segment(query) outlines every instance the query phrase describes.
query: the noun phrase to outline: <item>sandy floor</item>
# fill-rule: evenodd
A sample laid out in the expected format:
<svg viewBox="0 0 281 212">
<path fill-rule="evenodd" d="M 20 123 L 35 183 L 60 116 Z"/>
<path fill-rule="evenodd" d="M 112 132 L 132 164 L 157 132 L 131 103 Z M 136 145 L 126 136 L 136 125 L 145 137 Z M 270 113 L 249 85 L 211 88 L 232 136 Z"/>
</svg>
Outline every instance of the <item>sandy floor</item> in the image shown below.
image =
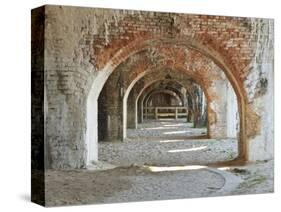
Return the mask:
<svg viewBox="0 0 281 212">
<path fill-rule="evenodd" d="M 234 139 L 222 139 L 218 140 L 212 139 L 185 139 L 188 134 L 198 135 L 202 133 L 205 129 L 194 129 L 185 124 L 179 123 L 181 125 L 172 129 L 167 129 L 178 123 L 159 122 L 158 124 L 150 123 L 157 129 L 151 129 L 147 135 L 143 126 L 137 130 L 128 132 L 131 138 L 124 142 L 107 142 L 99 143 L 99 157 L 100 161 L 90 167 L 93 170 L 77 170 L 61 171 L 47 170 L 46 175 L 46 206 L 53 206 L 98 203 L 107 203 L 137 201 L 201 197 L 226 195 L 273 192 L 273 161 L 267 161 L 255 164 L 251 164 L 241 167 L 210 167 L 206 164 L 230 160 L 237 156 L 237 141 Z M 185 136 L 184 138 L 174 137 L 170 134 L 163 138 L 164 132 L 173 132 L 175 136 L 177 131 Z M 153 128 L 147 122 L 145 127 Z M 147 136 L 140 140 L 142 134 Z"/>
<path fill-rule="evenodd" d="M 99 160 L 107 162 L 119 166 L 142 165 L 144 164 L 170 166 L 178 165 L 197 164 L 215 163 L 215 162 L 231 160 L 237 156 L 237 139 L 187 139 L 193 136 L 201 136 L 206 134 L 206 128 L 193 128 L 191 123 L 186 123 L 185 120 L 167 120 L 165 121 L 153 121 L 140 124 L 137 130 L 128 129 L 128 136 L 130 137 L 123 142 L 99 142 Z"/>
<path fill-rule="evenodd" d="M 145 168 L 137 167 L 122 167 L 104 171 L 84 171 L 80 172 L 72 171 L 65 172 L 57 171 L 59 172 L 54 171 L 47 173 L 47 194 L 46 199 L 50 205 L 75 204 L 84 203 L 103 203 L 118 202 L 139 201 L 150 200 L 171 199 L 180 198 L 208 196 L 223 187 L 225 180 L 221 175 L 207 170 L 193 170 L 179 171 L 153 172 Z"/>
<path fill-rule="evenodd" d="M 263 163 L 255 164 L 239 167 L 222 167 L 217 169 L 201 166 L 154 167 L 142 166 L 119 167 L 113 169 L 94 171 L 86 170 L 64 171 L 47 171 L 46 176 L 46 205 L 51 206 L 70 205 L 100 203 L 109 203 L 153 200 L 162 200 L 182 198 L 188 198 L 244 194 L 253 194 L 273 192 L 273 161 Z"/>
<path fill-rule="evenodd" d="M 199 136 L 203 136 L 207 134 L 207 129 L 205 128 L 192 128 L 193 124 L 191 123 L 187 123 L 185 119 L 172 120 L 166 119 L 165 119 L 158 121 L 154 120 L 144 121 L 144 123 L 138 124 L 138 129 L 128 129 L 127 132 L 127 137 L 135 140 L 137 139 L 144 140 L 148 140 L 156 138 L 170 139 L 168 138 L 177 139 L 175 138 L 181 139 L 185 139 L 189 137 Z"/>
<path fill-rule="evenodd" d="M 145 164 L 154 165 L 172 166 L 177 165 L 198 164 L 215 163 L 221 161 L 225 161 L 233 159 L 237 156 L 237 141 L 234 139 L 221 139 L 217 140 L 213 139 L 187 140 L 170 139 L 168 140 L 135 141 L 119 142 L 105 142 L 99 144 L 99 160 L 107 162 L 119 166 L 141 165 Z"/>
</svg>

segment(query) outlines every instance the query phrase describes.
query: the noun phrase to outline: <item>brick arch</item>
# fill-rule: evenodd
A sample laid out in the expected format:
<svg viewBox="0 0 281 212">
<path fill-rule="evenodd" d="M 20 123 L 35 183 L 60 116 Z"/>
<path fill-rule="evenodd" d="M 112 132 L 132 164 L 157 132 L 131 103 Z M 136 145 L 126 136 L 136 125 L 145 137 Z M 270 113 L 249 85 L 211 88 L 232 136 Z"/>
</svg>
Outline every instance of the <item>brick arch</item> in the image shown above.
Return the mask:
<svg viewBox="0 0 281 212">
<path fill-rule="evenodd" d="M 122 63 L 128 58 L 137 53 L 153 47 L 156 47 L 163 44 L 173 46 L 182 46 L 188 49 L 191 49 L 201 53 L 204 56 L 211 59 L 216 65 L 222 69 L 231 83 L 237 95 L 246 100 L 245 91 L 243 87 L 243 83 L 239 79 L 239 70 L 233 68 L 232 62 L 225 56 L 223 56 L 213 48 L 211 48 L 209 44 L 208 47 L 205 42 L 201 42 L 192 38 L 184 37 L 166 38 L 154 36 L 144 34 L 138 36 L 132 41 L 122 48 L 115 52 L 108 62 L 100 67 L 99 68 L 97 76 L 98 80 L 102 80 L 106 81 L 107 77 L 116 69 L 116 67 Z M 103 76 L 99 76 L 101 72 Z"/>
<path fill-rule="evenodd" d="M 172 70 L 181 70 L 181 72 L 185 74 L 188 72 L 189 75 L 199 83 L 196 84 L 201 84 L 201 86 L 208 87 L 204 86 L 211 83 L 206 81 L 212 76 L 207 76 L 209 73 L 207 72 L 212 70 L 212 65 L 207 65 L 213 62 L 209 59 L 208 59 L 198 52 L 193 51 L 187 52 L 188 56 L 193 56 L 187 59 L 193 60 L 200 61 L 200 64 L 206 64 L 204 68 L 200 67 L 199 72 L 197 67 L 196 72 L 193 70 L 186 69 L 183 64 L 178 64 L 176 68 L 174 67 L 174 63 L 169 62 L 172 60 L 178 60 L 178 58 L 184 59 L 183 53 L 177 50 L 180 47 L 173 47 L 172 49 L 176 49 L 171 51 L 171 48 L 166 46 L 165 46 L 164 50 L 170 51 L 166 56 L 164 52 L 163 58 L 159 59 L 165 64 L 159 64 L 155 65 L 151 60 L 150 55 L 141 55 L 145 57 L 143 58 L 137 57 L 133 59 L 133 65 L 128 65 L 130 66 L 125 68 L 130 69 L 129 76 L 130 84 L 127 88 L 123 100 L 123 126 L 122 135 L 123 139 L 126 138 L 127 124 L 127 99 L 130 92 L 135 83 L 147 74 L 149 74 L 157 66 L 157 70 L 161 71 L 160 69 L 170 68 Z M 158 47 L 156 51 L 160 51 L 164 49 Z M 209 89 L 205 88 L 205 93 L 208 97 L 207 90 Z M 209 114 L 215 114 L 211 109 Z M 137 54 L 131 56 L 132 58 L 139 53 L 135 53 Z M 141 54 L 146 51 L 140 51 Z M 123 63 L 127 63 L 126 59 Z M 209 120 L 216 120 L 216 118 L 212 118 L 214 119 Z M 202 70 L 206 70 L 206 74 L 204 71 Z M 196 53 L 194 57 L 194 52 Z M 211 99 L 209 97 L 209 102 Z M 158 59 L 160 58 L 155 58 Z M 118 69 L 119 65 L 117 68 Z"/>
<path fill-rule="evenodd" d="M 147 98 L 147 102 L 148 101 L 152 98 L 153 95 L 160 94 L 167 94 L 174 97 L 179 101 L 177 102 L 181 102 L 183 105 L 183 100 L 176 91 L 174 91 L 170 89 L 154 89 L 156 90 L 152 91 Z"/>
<path fill-rule="evenodd" d="M 192 95 L 190 90 L 189 89 L 191 88 L 188 88 L 181 83 L 183 82 L 181 82 L 176 79 L 159 79 L 148 87 L 146 88 L 147 92 L 145 93 L 144 94 L 144 100 L 148 101 L 149 96 L 153 93 L 151 92 L 155 92 L 163 90 L 169 90 L 174 92 L 178 94 L 177 95 L 181 97 L 181 101 L 183 105 L 184 103 L 183 95 L 180 90 L 181 89 L 174 87 L 176 86 L 180 86 L 180 88 L 185 88 L 187 93 L 190 95 Z M 166 86 L 169 83 L 174 83 L 172 85 L 170 84 L 168 88 L 165 86 L 165 88 L 163 88 L 159 87 L 158 83 L 165 83 Z M 147 89 L 149 88 L 150 88 L 148 91 Z"/>
<path fill-rule="evenodd" d="M 136 106 L 135 111 L 136 111 L 135 118 L 136 124 L 135 124 L 137 127 L 138 117 L 137 113 L 138 109 L 138 103 L 140 100 L 140 105 L 143 106 L 145 96 L 144 92 L 156 83 L 167 82 L 175 82 L 187 89 L 187 93 L 194 99 L 194 97 L 192 94 L 192 89 L 191 87 L 187 87 L 181 82 L 176 79 L 171 79 L 161 78 L 152 81 L 146 84 L 140 91 L 135 101 L 136 102 L 135 105 Z M 209 109 L 210 95 L 208 95 L 208 90 L 205 88 L 201 87 L 201 85 L 197 83 L 200 83 L 201 82 L 194 82 L 194 84 L 197 84 L 203 91 L 204 96 L 207 98 L 207 106 L 208 110 L 207 111 L 208 115 L 211 114 Z M 208 122 L 207 125 L 207 136 L 209 137 L 210 128 Z M 141 111 L 143 110 L 142 108 Z"/>
<path fill-rule="evenodd" d="M 155 70 L 149 68 L 152 68 L 148 66 L 144 67 L 147 69 L 142 70 L 142 72 L 139 71 L 138 66 L 136 66 L 137 74 L 134 74 L 134 70 L 132 75 L 133 77 L 130 84 L 127 88 L 124 95 L 123 100 L 123 131 L 122 129 L 123 135 L 122 134 L 124 140 L 125 139 L 127 134 L 127 103 L 128 97 L 132 89 L 137 82 L 141 79 L 147 75 L 151 73 L 157 73 L 158 70 L 165 69 L 165 67 L 159 67 Z M 205 97 L 208 96 L 208 101 L 208 103 L 211 98 L 209 98 L 210 95 L 208 95 L 208 89 L 201 83 L 202 81 L 203 80 L 197 77 L 196 79 L 192 79 L 201 87 L 204 86 L 203 90 Z M 186 75 L 185 70 L 181 71 Z M 178 72 L 178 70 L 173 70 L 173 72 Z M 138 95 L 137 99 L 137 101 L 139 97 Z M 137 123 L 134 124 L 137 126 Z M 190 75 L 192 75 L 191 72 Z M 183 84 L 182 87 L 184 87 Z"/>
<path fill-rule="evenodd" d="M 160 88 L 154 89 L 155 93 L 156 91 L 159 92 L 162 90 L 165 90 L 170 91 L 176 94 L 177 98 L 182 105 L 184 105 L 184 100 L 185 102 L 184 97 L 185 99 L 184 94 L 181 89 L 182 87 L 181 88 L 173 87 L 173 85 L 169 85 L 164 88 Z"/>
<path fill-rule="evenodd" d="M 138 103 L 139 99 L 145 90 L 146 89 L 151 85 L 157 82 L 164 81 L 176 81 L 175 79 L 171 79 L 159 78 L 161 79 L 157 79 L 152 81 L 143 87 L 136 98 L 135 103 L 136 101 L 135 105 L 136 109 L 135 107 L 136 114 L 135 115 L 135 123 L 136 121 L 135 126 L 139 125 L 138 124 L 138 117 L 137 113 L 138 109 Z"/>
<path fill-rule="evenodd" d="M 158 86 L 154 88 L 153 88 L 148 92 L 146 93 L 145 98 L 145 99 L 147 103 L 153 94 L 154 96 L 154 93 L 158 93 L 163 91 L 163 93 L 166 92 L 170 92 L 175 93 L 175 96 L 176 94 L 178 98 L 177 98 L 182 104 L 183 106 L 184 104 L 184 96 L 182 92 L 181 92 L 179 88 L 174 87 L 172 87 L 177 85 L 175 85 L 169 85 L 168 89 L 165 85 L 165 88 L 158 87 Z M 184 88 L 182 84 L 176 80 L 172 81 L 169 82 L 175 82 L 175 84 L 177 84 L 181 86 L 181 88 Z M 168 81 L 167 84 L 169 83 Z"/>
<path fill-rule="evenodd" d="M 200 69 L 196 68 L 190 69 L 184 67 L 184 64 L 177 63 L 177 66 L 175 67 L 174 63 L 170 63 L 169 61 L 179 58 L 183 59 L 183 54 L 179 51 L 176 50 L 171 53 L 176 55 L 172 55 L 169 53 L 161 58 L 160 59 L 164 64 L 156 64 L 157 70 L 165 69 L 169 69 L 173 71 L 172 72 L 176 71 L 186 75 L 187 74 L 195 80 L 202 87 L 204 86 L 205 97 L 208 97 L 208 102 L 212 102 L 210 101 L 214 98 L 209 97 L 215 95 L 208 95 L 209 91 L 208 87 L 212 83 L 207 79 L 211 78 L 215 79 L 217 76 L 220 80 L 217 69 L 214 77 L 214 74 L 209 75 L 213 68 L 213 65 L 208 65 L 213 62 L 209 59 L 206 60 L 204 56 L 196 52 L 195 56 L 191 53 L 189 53 L 193 51 L 187 52 L 192 56 L 191 58 L 187 57 L 187 60 L 196 60 L 196 64 L 198 64 L 198 59 L 200 62 L 200 64 L 206 64 L 203 69 L 200 65 Z M 134 62 L 130 74 L 132 83 L 128 87 L 130 88 L 126 90 L 123 100 L 123 108 L 126 108 L 123 112 L 123 138 L 127 137 L 126 136 L 127 124 L 127 117 L 126 113 L 127 109 L 127 98 L 131 89 L 137 81 L 144 76 L 144 71 L 148 75 L 151 70 L 146 70 L 151 68 L 151 69 L 155 68 L 155 65 L 147 65 L 152 62 L 149 60 L 145 61 L 141 57 L 140 61 L 133 59 Z M 213 110 L 209 109 L 209 114 L 213 114 L 211 119 L 213 124 L 216 120 L 216 114 Z M 125 68 L 131 69 L 131 66 Z M 160 72 L 161 74 L 164 72 Z M 134 124 L 137 125 L 137 123 Z M 160 58 L 155 58 L 158 59 Z"/>
<path fill-rule="evenodd" d="M 155 64 L 151 64 L 151 61 L 140 59 L 140 61 L 135 61 L 134 59 L 134 63 L 133 67 L 128 66 L 130 70 L 132 68 L 129 75 L 129 79 L 131 82 L 127 88 L 126 89 L 123 99 L 123 125 L 122 136 L 124 140 L 126 138 L 127 130 L 127 102 L 128 96 L 131 90 L 136 83 L 143 77 L 151 72 L 153 72 L 155 68 Z M 198 75 L 198 71 L 196 74 L 189 71 L 189 75 L 198 80 L 196 81 L 201 83 L 201 87 L 204 85 L 200 82 L 202 81 L 206 81 L 205 82 L 208 80 L 202 80 L 202 75 Z M 157 65 L 157 70 L 165 69 L 165 66 L 161 65 L 159 68 Z M 187 71 L 182 67 L 180 68 L 185 75 Z M 172 58 L 168 56 L 165 60 L 166 61 L 170 60 Z M 170 69 L 171 69 L 175 68 L 171 66 Z M 206 92 L 207 88 L 206 90 L 205 88 L 205 94 Z M 205 69 L 207 69 L 206 66 Z"/>
<path fill-rule="evenodd" d="M 136 53 L 141 51 L 164 43 L 171 45 L 183 46 L 187 48 L 192 49 L 211 59 L 218 67 L 220 67 L 227 77 L 233 88 L 237 97 L 240 119 L 239 151 L 239 159 L 246 160 L 247 158 L 247 154 L 246 125 L 246 107 L 247 99 L 243 85 L 239 80 L 235 71 L 227 61 L 228 60 L 216 51 L 201 43 L 194 39 L 182 38 L 174 38 L 174 39 L 155 37 L 142 37 L 135 40 L 119 50 L 106 64 L 101 70 L 99 70 L 92 84 L 87 101 L 87 134 L 86 139 L 88 151 L 87 159 L 87 163 L 93 160 L 97 160 L 97 123 L 97 99 L 100 92 L 107 79 L 117 66 L 131 56 Z"/>
</svg>

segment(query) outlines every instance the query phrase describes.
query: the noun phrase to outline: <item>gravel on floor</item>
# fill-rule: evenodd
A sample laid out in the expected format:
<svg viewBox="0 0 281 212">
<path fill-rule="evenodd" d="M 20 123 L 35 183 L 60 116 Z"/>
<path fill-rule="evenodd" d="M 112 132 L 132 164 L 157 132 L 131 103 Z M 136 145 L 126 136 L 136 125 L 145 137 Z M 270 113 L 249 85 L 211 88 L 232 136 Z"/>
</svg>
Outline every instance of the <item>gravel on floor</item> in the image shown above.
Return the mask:
<svg viewBox="0 0 281 212">
<path fill-rule="evenodd" d="M 99 160 L 107 162 L 119 166 L 128 166 L 132 164 L 139 165 L 148 164 L 153 165 L 153 164 L 169 166 L 177 165 L 198 164 L 206 164 L 230 160 L 234 159 L 237 155 L 237 143 L 236 139 L 222 139 L 218 140 L 214 139 L 184 140 L 178 140 L 163 140 L 141 141 L 113 142 L 105 142 L 99 143 Z"/>
<path fill-rule="evenodd" d="M 266 193 L 273 192 L 274 188 L 273 177 L 273 161 L 265 161 L 260 163 L 250 164 L 239 167 L 225 167 L 211 168 L 203 166 L 167 167 L 134 166 L 124 167 L 119 167 L 111 169 L 90 171 L 91 170 L 77 170 L 61 171 L 47 170 L 45 175 L 46 185 L 45 183 L 46 193 L 46 206 L 74 205 L 83 204 L 111 203 L 137 201 L 156 200 L 203 197 L 227 195 L 250 194 Z"/>
<path fill-rule="evenodd" d="M 180 119 L 178 120 L 152 120 L 146 121 L 140 124 L 138 124 L 138 128 L 136 129 L 127 129 L 127 137 L 129 138 L 146 140 L 147 139 L 156 138 L 154 137 L 163 138 L 183 138 L 195 136 L 202 136 L 207 134 L 207 129 L 205 128 L 193 128 L 193 123 L 189 123 L 184 119 Z"/>
<path fill-rule="evenodd" d="M 186 139 L 191 135 L 202 135 L 206 129 L 194 129 L 187 123 L 176 123 L 172 121 L 161 121 L 156 123 L 145 123 L 136 130 L 128 130 L 129 139 L 123 142 L 100 142 L 98 146 L 99 156 L 99 161 L 93 164 L 87 169 L 63 171 L 47 170 L 45 174 L 46 206 L 74 205 L 81 204 L 106 203 L 138 201 L 201 197 L 227 195 L 273 192 L 273 161 L 265 161 L 240 167 L 208 167 L 207 164 L 231 160 L 237 156 L 237 139 Z"/>
<path fill-rule="evenodd" d="M 210 196 L 223 187 L 225 183 L 224 177 L 206 169 L 192 170 L 153 172 L 141 167 L 132 166 L 130 167 L 119 167 L 114 169 L 101 171 L 48 171 L 46 175 L 46 202 L 47 206 L 71 205 L 81 204 L 100 203 L 127 202 L 134 201 L 157 200 L 200 197 Z"/>
<path fill-rule="evenodd" d="M 128 129 L 128 137 L 125 141 L 99 142 L 98 148 L 99 160 L 105 162 L 118 166 L 143 165 L 143 164 L 171 166 L 177 165 L 198 164 L 204 164 L 215 163 L 221 161 L 233 160 L 238 154 L 238 149 L 237 140 L 233 138 L 223 139 L 191 139 L 189 137 L 206 135 L 206 128 L 193 128 L 192 123 L 188 123 L 183 119 L 178 120 L 154 120 L 147 121 L 139 125 L 137 129 Z"/>
<path fill-rule="evenodd" d="M 255 163 L 249 164 L 243 167 L 231 167 L 228 171 L 233 173 L 236 175 L 241 177 L 242 181 L 237 188 L 230 193 L 231 195 L 246 194 L 253 194 L 270 193 L 274 192 L 274 163 L 273 159 L 268 161 L 263 161 Z"/>
<path fill-rule="evenodd" d="M 274 188 L 273 171 L 273 161 L 265 161 L 260 163 L 250 164 L 240 167 L 227 167 L 213 168 L 205 167 L 193 168 L 193 166 L 189 169 L 181 169 L 180 165 L 174 169 L 169 169 L 174 167 L 158 167 L 160 170 L 149 168 L 146 166 L 139 166 L 119 167 L 111 169 L 90 171 L 91 170 L 79 170 L 61 171 L 47 170 L 45 176 L 45 182 L 46 206 L 74 205 L 83 204 L 108 203 L 154 200 L 162 200 L 184 198 L 205 197 L 227 195 L 250 194 L 268 193 L 273 192 Z"/>
</svg>

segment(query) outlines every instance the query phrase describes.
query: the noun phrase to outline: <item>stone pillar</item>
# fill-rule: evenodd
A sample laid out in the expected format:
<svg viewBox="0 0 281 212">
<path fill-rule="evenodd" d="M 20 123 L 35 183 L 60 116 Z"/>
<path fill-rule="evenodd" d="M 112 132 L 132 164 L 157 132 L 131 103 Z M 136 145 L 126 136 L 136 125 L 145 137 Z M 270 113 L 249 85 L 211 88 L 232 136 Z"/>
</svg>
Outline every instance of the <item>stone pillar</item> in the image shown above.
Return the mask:
<svg viewBox="0 0 281 212">
<path fill-rule="evenodd" d="M 226 138 L 227 136 L 227 88 L 227 84 L 228 82 L 224 80 L 218 80 L 209 87 L 211 93 L 216 93 L 217 95 L 216 97 L 212 99 L 209 103 L 208 114 L 209 130 L 209 134 L 211 138 Z"/>
<path fill-rule="evenodd" d="M 188 104 L 187 107 L 188 112 L 187 117 L 187 122 L 192 122 L 193 110 L 193 105 L 192 98 L 189 94 L 187 97 L 188 102 L 186 103 Z"/>
<path fill-rule="evenodd" d="M 249 134 L 249 148 L 248 157 L 250 161 L 269 160 L 274 158 L 274 99 L 273 101 L 274 95 L 274 23 L 273 19 L 265 19 L 263 20 L 257 20 L 252 23 L 252 30 L 257 39 L 256 41 L 257 49 L 255 57 L 249 67 L 250 71 L 244 84 L 246 90 L 248 94 L 249 103 L 248 104 L 250 114 L 246 118 L 247 123 L 246 126 L 247 130 L 252 129 L 253 133 Z"/>
<path fill-rule="evenodd" d="M 143 124 L 144 116 L 144 110 L 143 112 L 144 108 L 142 102 L 141 100 L 138 108 L 140 108 L 140 120 L 139 118 L 141 124 L 142 122 Z"/>
<path fill-rule="evenodd" d="M 133 129 L 136 127 L 135 118 L 135 108 L 136 110 L 135 101 L 135 97 L 134 93 L 130 93 L 127 102 L 127 127 Z"/>
<path fill-rule="evenodd" d="M 99 134 L 98 141 L 117 141 L 122 140 L 123 132 L 123 127 L 122 122 L 123 116 L 123 107 L 121 83 L 116 87 L 116 85 L 111 85 L 113 84 L 109 82 L 113 79 L 111 79 L 106 82 L 99 96 L 98 103 L 99 106 L 98 111 L 98 136 Z M 116 77 L 114 74 L 110 78 Z"/>
<path fill-rule="evenodd" d="M 237 100 L 236 95 L 230 83 L 228 81 L 227 86 L 227 108 L 226 106 L 227 114 L 227 137 L 234 138 L 236 138 L 239 131 L 239 117 Z"/>
</svg>

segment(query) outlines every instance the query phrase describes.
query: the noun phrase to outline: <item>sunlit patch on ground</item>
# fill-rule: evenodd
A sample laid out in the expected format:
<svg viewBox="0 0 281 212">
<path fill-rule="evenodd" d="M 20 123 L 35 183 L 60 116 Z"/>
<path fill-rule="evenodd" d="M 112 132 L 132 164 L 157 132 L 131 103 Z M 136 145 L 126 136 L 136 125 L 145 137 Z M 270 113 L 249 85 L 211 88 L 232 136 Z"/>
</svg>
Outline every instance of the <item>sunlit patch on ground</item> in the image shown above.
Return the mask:
<svg viewBox="0 0 281 212">
<path fill-rule="evenodd" d="M 129 129 L 127 130 L 127 134 L 128 138 L 134 139 L 139 138 L 147 139 L 150 138 L 163 138 L 167 139 L 171 138 L 175 138 L 175 136 L 179 136 L 187 138 L 191 136 L 199 136 L 206 135 L 207 133 L 207 129 L 205 128 L 193 128 L 193 123 L 190 123 L 186 122 L 186 119 L 181 119 L 177 120 L 173 120 L 159 121 L 153 120 L 145 121 L 145 122 L 138 125 L 138 129 Z"/>
</svg>

